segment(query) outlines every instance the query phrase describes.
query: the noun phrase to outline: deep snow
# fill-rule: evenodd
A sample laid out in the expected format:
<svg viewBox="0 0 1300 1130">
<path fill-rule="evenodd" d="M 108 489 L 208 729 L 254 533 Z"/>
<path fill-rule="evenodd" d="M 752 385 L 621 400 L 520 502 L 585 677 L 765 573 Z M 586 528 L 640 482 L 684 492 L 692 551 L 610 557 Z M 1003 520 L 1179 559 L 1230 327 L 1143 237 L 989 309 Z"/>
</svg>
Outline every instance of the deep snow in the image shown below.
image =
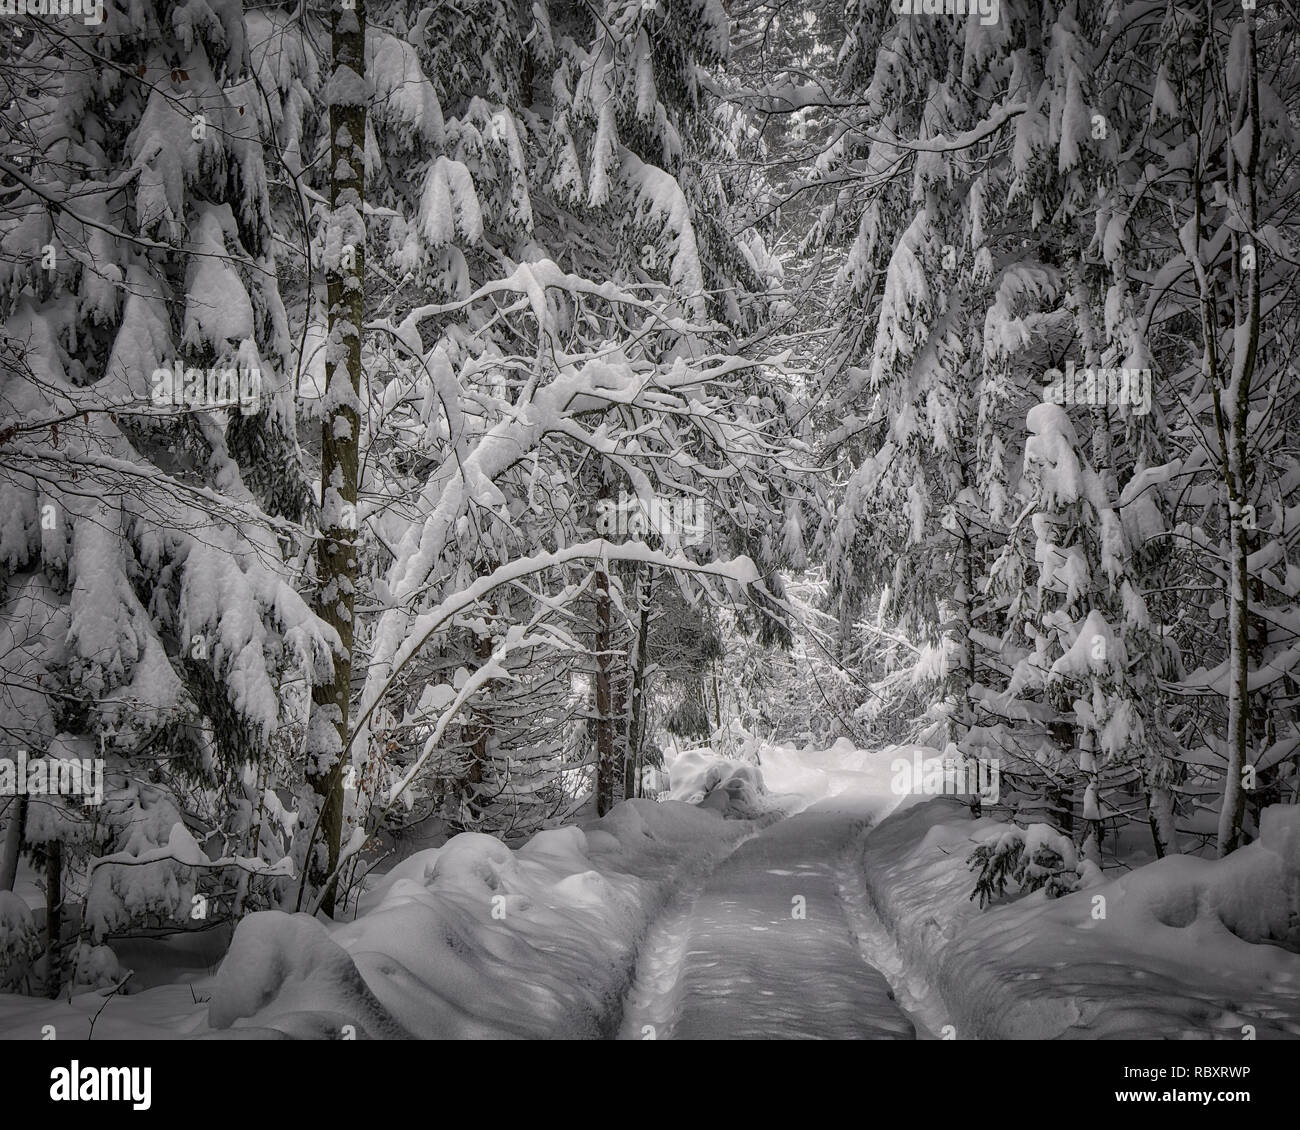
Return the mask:
<svg viewBox="0 0 1300 1130">
<path fill-rule="evenodd" d="M 540 833 L 515 851 L 489 836 L 466 834 L 414 855 L 369 881 L 354 921 L 337 923 L 278 912 L 255 913 L 240 923 L 222 960 L 218 931 L 118 947 L 123 963 L 139 967 L 124 993 L 86 992 L 60 1002 L 0 995 L 0 1037 L 35 1038 L 51 1023 L 61 1038 L 93 1038 L 476 1037 L 553 1038 L 963 1038 L 1131 1036 L 1237 1039 L 1300 1036 L 1300 825 L 1295 808 L 1267 809 L 1260 840 L 1221 862 L 1176 856 L 1131 872 L 1088 876 L 1082 890 L 1062 898 L 1010 895 L 982 912 L 969 897 L 974 881 L 965 861 L 977 844 L 1005 833 L 1007 824 L 972 817 L 963 800 L 898 796 L 891 765 L 897 757 L 940 756 L 915 746 L 863 752 L 842 741 L 826 751 L 798 750 L 750 741 L 729 758 L 704 749 L 679 753 L 670 765 L 670 800 L 621 802 L 602 820 Z"/>
</svg>

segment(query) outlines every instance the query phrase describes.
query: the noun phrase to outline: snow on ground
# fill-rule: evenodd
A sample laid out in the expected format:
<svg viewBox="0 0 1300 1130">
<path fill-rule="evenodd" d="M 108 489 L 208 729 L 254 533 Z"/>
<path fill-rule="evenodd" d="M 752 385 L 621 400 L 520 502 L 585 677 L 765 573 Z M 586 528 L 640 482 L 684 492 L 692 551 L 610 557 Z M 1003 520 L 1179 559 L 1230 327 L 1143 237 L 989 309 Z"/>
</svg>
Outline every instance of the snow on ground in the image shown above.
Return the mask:
<svg viewBox="0 0 1300 1130">
<path fill-rule="evenodd" d="M 968 806 L 954 798 L 936 798 L 898 812 L 867 836 L 862 863 L 872 900 L 897 941 L 909 968 L 930 980 L 948 1008 L 956 1038 L 1245 1038 L 1251 1026 L 1257 1039 L 1300 1036 L 1300 954 L 1262 941 L 1288 933 L 1294 947 L 1300 922 L 1300 807 L 1266 809 L 1262 838 L 1222 861 L 1175 856 L 1111 878 L 1059 899 L 1048 899 L 1043 890 L 981 912 L 968 898 L 974 881 L 964 862 L 979 841 L 1000 835 L 1007 825 L 985 818 L 972 821 Z"/>
<path fill-rule="evenodd" d="M 611 1034 L 621 1015 L 620 999 L 632 976 L 639 941 L 672 892 L 753 831 L 757 825 L 694 806 L 634 799 L 589 825 L 541 832 L 515 852 L 491 837 L 466 833 L 404 861 L 370 885 L 354 922 L 329 925 L 303 914 L 264 911 L 242 920 L 216 975 L 196 963 L 182 981 L 111 999 L 91 992 L 57 1002 L 12 995 L 0 995 L 0 1037 L 35 1038 L 50 1023 L 66 1038 L 84 1038 L 96 1012 L 94 1038 L 144 1038 L 172 1033 L 204 1037 L 341 1037 L 351 1025 L 356 1037 L 595 1036 Z"/>
<path fill-rule="evenodd" d="M 719 783 L 735 777 L 769 798 L 767 803 L 791 814 L 829 797 L 850 797 L 870 805 L 872 818 L 881 819 L 907 798 L 904 793 L 894 791 L 894 761 L 920 759 L 922 766 L 942 762 L 942 755 L 932 748 L 912 745 L 892 746 L 870 752 L 856 748 L 848 738 L 840 738 L 827 749 L 798 748 L 791 745 L 761 743 L 744 733 L 737 755 L 726 757 L 707 746 L 668 754 L 669 798 L 697 804 Z"/>
<path fill-rule="evenodd" d="M 913 1026 L 896 1004 L 887 979 L 863 960 L 839 889 L 837 864 L 870 816 L 869 807 L 832 798 L 768 828 L 739 847 L 711 873 L 686 914 L 662 942 L 674 950 L 670 963 L 650 963 L 658 982 L 649 993 L 633 993 L 621 1035 L 628 1038 L 726 1039 L 913 1038 Z M 663 977 L 659 970 L 676 962 L 675 976 Z"/>
<path fill-rule="evenodd" d="M 899 759 L 939 760 L 937 751 L 909 746 L 862 752 L 844 740 L 823 751 L 747 741 L 726 758 L 707 748 L 679 752 L 669 763 L 670 800 L 624 802 L 599 821 L 540 833 L 516 851 L 485 835 L 461 834 L 370 879 L 355 921 L 337 924 L 280 912 L 256 913 L 240 923 L 222 959 L 225 938 L 217 930 L 116 946 L 123 964 L 141 970 L 122 995 L 91 991 L 57 1002 L 0 994 L 0 1038 L 38 1038 L 51 1023 L 61 1038 L 93 1038 L 476 1037 L 876 1037 L 1028 1038 L 1145 1036 L 1180 1038 L 1300 1037 L 1300 865 L 1300 807 L 1267 809 L 1260 840 L 1220 862 L 1177 856 L 1125 873 L 1091 874 L 1084 889 L 1060 899 L 1013 893 L 982 912 L 969 897 L 975 881 L 965 862 L 977 844 L 1005 835 L 1007 824 L 972 817 L 965 800 L 900 795 L 894 768 Z"/>
<path fill-rule="evenodd" d="M 1260 839 L 1221 861 L 1177 855 L 1122 874 L 1107 871 L 1070 896 L 1051 900 L 1044 891 L 1008 898 L 983 911 L 969 898 L 975 883 L 966 861 L 977 844 L 1002 836 L 1008 825 L 990 818 L 973 820 L 966 799 L 905 795 L 895 790 L 897 759 L 918 760 L 927 770 L 943 759 L 937 750 L 908 746 L 861 752 L 842 739 L 825 751 L 766 746 L 754 752 L 771 802 L 779 800 L 792 812 L 813 803 L 807 814 L 859 805 L 875 827 L 858 848 L 848 871 L 863 876 L 865 900 L 843 881 L 839 893 L 865 958 L 889 977 L 897 996 L 922 1034 L 977 1038 L 1133 1037 L 1226 1038 L 1300 1037 L 1300 807 L 1274 807 L 1265 812 Z M 702 782 L 727 781 L 735 761 L 710 770 L 708 751 L 687 751 L 669 766 L 673 784 L 694 795 Z M 711 883 L 729 897 L 728 872 L 800 823 L 798 816 L 746 845 L 718 868 Z M 756 914 L 783 881 L 772 875 L 729 906 L 729 913 Z"/>
<path fill-rule="evenodd" d="M 894 790 L 894 761 L 919 757 L 923 765 L 942 761 L 939 751 L 926 747 L 911 745 L 893 746 L 871 751 L 858 750 L 847 738 L 840 738 L 830 748 L 823 750 L 799 750 L 791 746 L 770 746 L 763 750 L 763 776 L 772 792 L 798 795 L 809 805 L 819 800 L 838 797 L 855 798 L 870 805 L 872 819 L 881 820 L 907 799 L 907 794 Z"/>
<path fill-rule="evenodd" d="M 358 971 L 345 982 L 335 974 L 322 994 L 322 979 L 290 972 L 319 993 L 307 1001 L 266 950 L 266 941 L 278 946 L 290 920 L 267 915 L 241 926 L 215 989 L 210 1017 L 214 1026 L 332 1029 L 344 1015 L 360 1017 L 359 1034 L 388 1035 L 387 1017 L 408 1034 L 423 1038 L 600 1036 L 618 1022 L 618 1003 L 630 977 L 638 942 L 675 881 L 747 831 L 747 826 L 695 808 L 633 800 L 582 830 L 576 827 L 540 832 L 516 852 L 487 835 L 464 834 L 404 861 L 365 897 L 357 921 L 328 930 L 303 916 L 300 920 L 337 965 L 341 958 Z"/>
</svg>

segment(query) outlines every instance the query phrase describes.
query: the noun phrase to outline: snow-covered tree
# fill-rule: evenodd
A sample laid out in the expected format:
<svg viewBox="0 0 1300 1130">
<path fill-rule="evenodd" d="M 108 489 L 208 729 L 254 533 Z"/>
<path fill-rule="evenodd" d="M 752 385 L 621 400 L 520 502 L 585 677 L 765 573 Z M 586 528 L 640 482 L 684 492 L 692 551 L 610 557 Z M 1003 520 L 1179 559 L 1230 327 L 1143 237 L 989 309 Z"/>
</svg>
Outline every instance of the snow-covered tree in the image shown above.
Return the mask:
<svg viewBox="0 0 1300 1130">
<path fill-rule="evenodd" d="M 1271 15 L 1228 2 L 1150 10 L 1123 0 L 1086 6 L 1068 2 L 1048 6 L 1005 4 L 996 23 L 899 13 L 886 4 L 849 7 L 835 84 L 799 72 L 761 75 L 744 97 L 769 115 L 796 118 L 810 172 L 784 188 L 787 203 L 823 199 L 808 240 L 837 256 L 838 334 L 826 351 L 827 457 L 841 471 L 843 503 L 820 540 L 845 623 L 878 601 L 906 635 L 921 640 L 908 681 L 929 681 L 943 695 L 914 731 L 973 756 L 1002 757 L 1012 803 L 1098 846 L 1101 828 L 1147 822 L 1156 854 L 1179 849 L 1180 832 L 1202 838 L 1213 819 L 1221 852 L 1241 841 L 1243 798 L 1261 772 L 1272 797 L 1294 771 L 1294 746 L 1278 700 L 1288 701 L 1291 590 L 1280 573 L 1283 494 L 1293 457 L 1286 444 L 1288 357 L 1269 345 L 1289 333 L 1293 198 L 1287 190 L 1294 90 L 1284 30 Z"/>
<path fill-rule="evenodd" d="M 98 938 L 129 923 L 190 922 L 205 899 L 267 899 L 288 872 L 286 839 L 256 818 L 281 780 L 273 767 L 286 727 L 304 719 L 304 688 L 325 671 L 335 633 L 315 617 L 294 586 L 286 555 L 301 543 L 310 494 L 295 436 L 290 329 L 279 293 L 263 148 L 262 100 L 251 75 L 240 3 L 216 0 L 205 6 L 165 2 L 110 8 L 113 35 L 58 20 L 26 22 L 1 47 L 6 75 L 23 74 L 0 108 L 0 289 L 1 293 L 0 578 L 4 585 L 0 706 L 6 755 L 104 759 L 108 774 L 102 809 L 83 808 L 74 797 L 32 796 L 4 843 L 44 858 L 49 906 L 46 988 L 57 991 L 64 947 L 57 936 L 60 890 L 85 900 L 83 933 Z"/>
</svg>

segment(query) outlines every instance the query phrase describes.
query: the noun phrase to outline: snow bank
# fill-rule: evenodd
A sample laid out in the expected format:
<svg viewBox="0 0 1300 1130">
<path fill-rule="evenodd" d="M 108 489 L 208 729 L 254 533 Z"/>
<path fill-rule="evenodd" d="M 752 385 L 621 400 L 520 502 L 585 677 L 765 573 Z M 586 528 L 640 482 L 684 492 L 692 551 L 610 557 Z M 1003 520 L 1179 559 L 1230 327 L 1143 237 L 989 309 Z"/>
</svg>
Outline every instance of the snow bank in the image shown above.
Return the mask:
<svg viewBox="0 0 1300 1130">
<path fill-rule="evenodd" d="M 299 1037 L 342 1038 L 345 1024 L 354 1024 L 352 1035 L 358 1038 L 398 1037 L 405 1034 L 371 994 L 349 954 L 331 939 L 327 928 L 307 914 L 288 914 L 278 910 L 255 913 L 241 922 L 216 979 L 208 1017 L 213 1028 L 224 1029 L 245 1018 L 256 1024 L 259 1018 L 274 1019 L 279 1030 Z"/>
<path fill-rule="evenodd" d="M 686 805 L 635 800 L 617 805 L 606 817 L 589 825 L 541 832 L 516 851 L 489 836 L 467 833 L 408 858 L 370 886 L 355 922 L 328 927 L 305 915 L 264 912 L 242 921 L 213 989 L 209 1021 L 228 1035 L 336 1036 L 352 1023 L 356 1037 L 479 1038 L 578 1038 L 610 1034 L 648 924 L 676 884 L 749 833 L 749 823 L 720 820 L 718 813 Z"/>
<path fill-rule="evenodd" d="M 753 819 L 768 811 L 767 790 L 762 773 L 756 764 L 746 760 L 719 756 L 709 746 L 678 753 L 668 766 L 669 784 L 668 799 L 715 810 L 725 817 Z"/>
<path fill-rule="evenodd" d="M 968 808 L 956 798 L 939 798 L 900 810 L 871 832 L 865 843 L 864 872 L 872 899 L 910 965 L 935 984 L 947 1007 L 958 1038 L 1242 1038 L 1249 1024 L 1259 1039 L 1300 1036 L 1300 955 L 1271 942 L 1295 946 L 1300 939 L 1300 809 L 1276 807 L 1265 810 L 1261 839 L 1222 861 L 1173 856 L 1055 900 L 1039 892 L 982 912 L 968 899 L 975 880 L 964 862 L 978 843 L 1001 835 L 1007 825 L 989 819 L 971 820 Z"/>
</svg>

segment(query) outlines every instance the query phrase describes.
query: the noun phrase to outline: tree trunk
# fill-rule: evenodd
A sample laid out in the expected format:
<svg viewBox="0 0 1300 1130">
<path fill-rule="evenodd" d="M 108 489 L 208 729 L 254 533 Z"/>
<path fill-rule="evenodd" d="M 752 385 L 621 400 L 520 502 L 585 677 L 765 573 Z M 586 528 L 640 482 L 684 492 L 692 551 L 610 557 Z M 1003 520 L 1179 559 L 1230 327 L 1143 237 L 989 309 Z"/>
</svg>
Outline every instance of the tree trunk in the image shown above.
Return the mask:
<svg viewBox="0 0 1300 1130">
<path fill-rule="evenodd" d="M 595 577 L 597 629 L 595 635 L 596 665 L 595 682 L 595 703 L 597 719 L 597 746 L 596 789 L 597 815 L 602 816 L 609 811 L 613 802 L 615 770 L 614 729 L 612 714 L 610 666 L 612 645 L 611 608 L 608 571 L 602 560 L 598 565 Z"/>
<path fill-rule="evenodd" d="M 1224 795 L 1219 821 L 1217 850 L 1220 857 L 1228 855 L 1240 845 L 1245 804 L 1244 773 L 1249 751 L 1248 636 L 1248 584 L 1246 531 L 1242 523 L 1239 480 L 1230 485 L 1231 540 L 1232 554 L 1228 592 L 1229 695 L 1228 742 Z M 1239 437 L 1233 436 L 1234 453 L 1229 466 L 1229 478 L 1237 481 L 1237 469 L 1245 465 L 1236 450 Z"/>
<path fill-rule="evenodd" d="M 1171 790 L 1167 786 L 1161 785 L 1154 786 L 1148 785 L 1145 791 L 1149 826 L 1151 830 L 1156 858 L 1162 858 L 1168 854 L 1176 854 L 1178 850 L 1176 841 Z"/>
<path fill-rule="evenodd" d="M 0 843 L 0 891 L 11 891 L 15 889 L 17 869 L 20 857 L 28 803 L 27 794 L 12 797 L 4 810 L 6 817 L 4 840 Z"/>
<path fill-rule="evenodd" d="M 255 780 L 256 798 L 250 798 L 250 806 L 254 799 L 256 803 L 255 814 L 248 836 L 246 854 L 253 859 L 260 858 L 260 836 L 265 813 L 265 800 L 267 773 L 265 762 L 259 769 Z M 232 906 L 233 917 L 237 920 L 242 917 L 252 879 L 251 872 L 241 869 L 237 880 L 235 894 Z"/>
<path fill-rule="evenodd" d="M 494 729 L 493 721 L 489 710 L 481 708 L 474 711 L 468 730 L 470 741 L 470 762 L 464 783 L 465 791 L 464 809 L 473 823 L 477 824 L 484 814 L 484 783 L 488 778 L 487 770 L 490 753 L 490 742 Z M 481 668 L 491 657 L 494 649 L 491 634 L 475 638 L 473 650 Z M 491 574 L 492 566 L 486 560 L 479 563 L 476 572 L 480 576 Z M 478 693 L 485 699 L 489 694 L 494 681 L 488 681 Z M 489 622 L 495 613 L 495 605 L 490 603 L 485 607 L 485 617 Z"/>
<path fill-rule="evenodd" d="M 648 650 L 648 632 L 650 608 L 650 595 L 653 584 L 653 568 L 646 565 L 644 576 L 638 568 L 638 593 L 639 615 L 635 659 L 632 674 L 629 727 L 625 784 L 625 795 L 640 797 L 642 792 L 641 773 L 641 748 L 643 743 L 645 672 Z"/>
<path fill-rule="evenodd" d="M 1266 660 L 1270 639 L 1269 619 L 1260 612 L 1265 606 L 1266 590 L 1261 572 L 1248 572 L 1247 580 L 1250 602 L 1247 612 L 1247 670 L 1261 670 Z M 1253 691 L 1248 700 L 1248 728 L 1250 749 L 1261 752 L 1271 747 L 1277 738 L 1276 720 L 1270 689 L 1266 686 Z M 1278 765 L 1257 774 L 1254 793 L 1246 797 L 1246 811 L 1257 828 L 1262 809 L 1283 799 L 1278 780 Z M 1257 524 L 1254 530 L 1246 530 L 1247 560 L 1259 551 L 1263 539 Z"/>
<path fill-rule="evenodd" d="M 1067 783 L 1049 785 L 1048 796 L 1059 823 L 1060 831 L 1074 838 L 1074 789 Z M 1067 755 L 1074 750 L 1076 739 L 1075 726 L 1070 718 L 1060 718 L 1048 723 L 1048 732 L 1063 755 Z"/>
<path fill-rule="evenodd" d="M 46 858 L 46 993 L 51 1000 L 58 996 L 62 981 L 62 965 L 61 938 L 63 895 L 62 890 L 62 866 L 63 846 L 61 841 L 51 840 L 45 844 Z"/>
<path fill-rule="evenodd" d="M 715 729 L 720 731 L 722 727 L 720 703 L 719 685 L 716 659 L 711 661 L 712 677 L 714 695 L 715 717 Z"/>
<path fill-rule="evenodd" d="M 18 858 L 22 856 L 22 835 L 27 826 L 27 796 L 12 797 L 5 809 L 4 841 L 0 845 L 0 891 L 11 891 L 18 880 Z"/>
<path fill-rule="evenodd" d="M 475 711 L 469 727 L 470 747 L 470 762 L 464 781 L 462 816 L 468 816 L 468 821 L 477 825 L 483 815 L 483 788 L 489 741 L 492 730 L 491 723 L 483 712 Z M 476 641 L 474 651 L 479 660 L 485 660 L 491 656 L 492 648 L 490 639 Z"/>
<path fill-rule="evenodd" d="M 1228 751 L 1223 804 L 1220 814 L 1217 850 L 1222 858 L 1241 844 L 1245 799 L 1243 773 L 1249 761 L 1250 740 L 1249 651 L 1249 570 L 1250 528 L 1255 525 L 1251 511 L 1246 433 L 1259 335 L 1260 312 L 1259 265 L 1246 272 L 1247 301 L 1245 334 L 1233 333 L 1233 362 L 1229 385 L 1232 413 L 1227 445 L 1225 474 L 1231 532 L 1231 562 L 1228 597 L 1229 695 Z M 1246 12 L 1248 35 L 1247 114 L 1249 118 L 1249 146 L 1243 172 L 1246 190 L 1245 207 L 1249 238 L 1253 241 L 1257 228 L 1256 176 L 1260 138 L 1258 77 L 1253 12 Z M 1242 263 L 1242 240 L 1234 234 L 1234 274 Z M 1215 406 L 1220 422 L 1220 445 L 1225 447 L 1220 404 L 1216 394 Z M 1231 174 L 1233 147 L 1228 145 Z"/>
<path fill-rule="evenodd" d="M 331 8 L 331 52 L 333 71 L 329 84 L 330 177 L 329 247 L 338 249 L 337 258 L 327 259 L 328 343 L 326 353 L 326 412 L 322 425 L 320 538 L 317 545 L 318 583 L 317 612 L 340 636 L 331 683 L 313 687 L 313 711 L 308 748 L 307 778 L 319 799 L 318 833 L 325 847 L 323 867 L 312 852 L 308 862 L 314 866 L 316 883 L 326 885 L 319 905 L 329 916 L 334 914 L 337 867 L 343 827 L 343 764 L 348 742 L 354 599 L 357 573 L 356 527 L 361 359 L 365 234 L 362 210 L 365 130 L 364 55 L 365 26 L 364 0 L 351 0 Z"/>
<path fill-rule="evenodd" d="M 1085 728 L 1080 736 L 1079 757 L 1079 767 L 1084 778 L 1085 796 L 1083 817 L 1084 825 L 1082 856 L 1100 867 L 1102 862 L 1102 851 L 1104 823 L 1101 817 L 1101 784 L 1095 736 L 1092 730 Z"/>
<path fill-rule="evenodd" d="M 614 776 L 621 779 L 623 800 L 631 795 L 628 785 L 631 776 L 628 738 L 628 704 L 630 696 L 628 686 L 629 675 L 626 666 L 626 657 L 614 667 L 616 673 L 612 680 L 611 695 L 611 719 L 614 731 Z"/>
</svg>

